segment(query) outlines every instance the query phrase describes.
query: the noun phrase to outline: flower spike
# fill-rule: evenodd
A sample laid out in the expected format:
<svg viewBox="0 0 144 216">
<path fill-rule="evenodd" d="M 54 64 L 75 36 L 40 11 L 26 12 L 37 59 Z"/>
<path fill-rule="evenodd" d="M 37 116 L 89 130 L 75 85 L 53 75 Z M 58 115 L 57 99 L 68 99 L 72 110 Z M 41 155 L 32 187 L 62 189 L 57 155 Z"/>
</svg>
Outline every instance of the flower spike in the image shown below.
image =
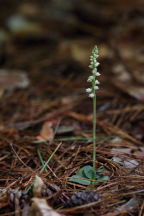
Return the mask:
<svg viewBox="0 0 144 216">
<path fill-rule="evenodd" d="M 98 53 L 98 49 L 96 45 L 92 51 L 92 55 L 90 57 L 90 63 L 89 68 L 93 69 L 92 70 L 92 75 L 88 77 L 88 78 L 87 82 L 91 82 L 92 84 L 92 88 L 90 88 L 86 89 L 87 94 L 88 93 L 92 93 L 88 95 L 90 96 L 89 97 L 93 98 L 92 94 L 93 96 L 93 93 L 95 97 L 95 91 L 99 89 L 99 87 L 97 85 L 100 83 L 97 79 L 96 81 L 96 77 L 102 75 L 97 71 L 97 67 L 98 67 L 100 63 L 97 61 L 98 55 L 99 57 Z"/>
<path fill-rule="evenodd" d="M 91 76 L 89 76 L 87 81 L 92 83 L 92 87 L 91 88 L 87 88 L 86 91 L 89 95 L 89 97 L 93 99 L 93 169 L 95 170 L 96 153 L 96 95 L 95 91 L 99 89 L 99 86 L 98 86 L 100 83 L 96 78 L 101 75 L 100 74 L 97 70 L 97 66 L 98 67 L 100 63 L 97 61 L 98 55 L 99 57 L 98 53 L 98 49 L 97 46 L 95 46 L 92 51 L 92 55 L 90 57 L 90 63 L 89 68 L 91 68 L 92 72 Z"/>
</svg>

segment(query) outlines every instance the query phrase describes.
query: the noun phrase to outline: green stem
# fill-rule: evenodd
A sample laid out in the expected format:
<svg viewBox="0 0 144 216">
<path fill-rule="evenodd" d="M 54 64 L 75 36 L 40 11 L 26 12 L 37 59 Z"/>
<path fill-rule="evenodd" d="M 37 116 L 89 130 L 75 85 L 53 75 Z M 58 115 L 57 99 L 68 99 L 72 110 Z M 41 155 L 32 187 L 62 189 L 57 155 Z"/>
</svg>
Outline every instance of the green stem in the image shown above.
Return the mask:
<svg viewBox="0 0 144 216">
<path fill-rule="evenodd" d="M 96 93 L 95 96 L 93 98 L 93 168 L 95 171 L 95 167 L 96 155 Z"/>
<path fill-rule="evenodd" d="M 50 156 L 47 161 L 44 165 L 40 171 L 40 175 L 41 174 L 48 164 L 53 157 L 56 152 L 60 146 L 62 144 L 60 143 L 56 148 L 52 154 Z"/>
<path fill-rule="evenodd" d="M 42 157 L 39 149 L 37 149 L 37 153 L 41 162 L 44 168 L 45 165 Z M 45 171 L 48 172 L 48 171 L 45 167 Z"/>
</svg>

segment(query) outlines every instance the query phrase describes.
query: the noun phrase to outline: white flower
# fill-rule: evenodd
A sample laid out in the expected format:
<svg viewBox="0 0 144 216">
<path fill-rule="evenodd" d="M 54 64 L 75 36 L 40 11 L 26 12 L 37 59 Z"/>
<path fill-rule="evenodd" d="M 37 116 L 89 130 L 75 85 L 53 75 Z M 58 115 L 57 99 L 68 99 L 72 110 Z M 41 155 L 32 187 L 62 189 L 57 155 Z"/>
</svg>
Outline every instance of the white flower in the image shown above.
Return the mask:
<svg viewBox="0 0 144 216">
<path fill-rule="evenodd" d="M 93 76 L 89 76 L 87 82 L 92 82 L 92 81 L 94 77 Z"/>
<path fill-rule="evenodd" d="M 99 84 L 101 83 L 97 80 L 95 80 L 95 84 Z"/>
<path fill-rule="evenodd" d="M 100 56 L 96 54 L 92 55 L 95 57 L 93 58 L 98 58 Z"/>
<path fill-rule="evenodd" d="M 100 88 L 98 86 L 94 86 L 94 90 L 98 90 Z"/>
<path fill-rule="evenodd" d="M 100 63 L 97 60 L 98 56 L 99 57 L 98 53 L 98 49 L 96 45 L 92 51 L 92 55 L 90 57 L 90 62 L 89 69 L 90 67 L 92 71 L 92 75 L 88 77 L 88 81 L 87 79 L 88 82 L 92 82 L 92 88 L 88 88 L 87 87 L 86 92 L 89 93 L 89 97 L 92 98 L 96 97 L 95 96 L 95 90 L 98 90 L 99 89 L 98 84 L 100 84 L 100 83 L 96 78 L 96 77 L 102 75 L 97 71 L 97 67 L 98 67 Z"/>
<path fill-rule="evenodd" d="M 96 67 L 100 65 L 99 61 L 98 63 L 97 61 L 95 67 L 96 65 Z"/>
<path fill-rule="evenodd" d="M 93 73 L 95 76 L 97 72 L 93 72 Z"/>
<path fill-rule="evenodd" d="M 89 93 L 93 90 L 91 88 L 87 88 L 86 91 L 88 93 Z"/>
<path fill-rule="evenodd" d="M 96 76 L 100 76 L 101 74 L 98 72 L 96 72 Z"/>
<path fill-rule="evenodd" d="M 88 95 L 90 96 L 88 97 L 92 98 L 96 95 L 93 93 L 92 93 Z"/>
<path fill-rule="evenodd" d="M 95 76 L 97 72 L 97 69 L 93 69 L 92 72 Z"/>
</svg>

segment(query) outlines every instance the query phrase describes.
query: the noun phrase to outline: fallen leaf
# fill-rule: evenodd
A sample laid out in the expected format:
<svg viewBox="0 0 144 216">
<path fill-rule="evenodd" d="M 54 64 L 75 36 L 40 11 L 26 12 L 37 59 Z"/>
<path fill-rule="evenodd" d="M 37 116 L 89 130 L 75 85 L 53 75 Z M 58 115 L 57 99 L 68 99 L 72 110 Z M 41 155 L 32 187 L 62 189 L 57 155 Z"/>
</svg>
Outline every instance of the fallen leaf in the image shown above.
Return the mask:
<svg viewBox="0 0 144 216">
<path fill-rule="evenodd" d="M 33 189 L 33 195 L 34 197 L 38 197 L 41 196 L 42 190 L 43 189 L 45 185 L 43 181 L 40 177 L 36 175 L 34 180 Z"/>
<path fill-rule="evenodd" d="M 115 155 L 112 159 L 114 162 L 119 163 L 125 166 L 126 168 L 131 169 L 137 167 L 139 165 L 138 161 L 137 161 L 134 159 L 129 158 L 125 156 L 116 156 L 115 158 Z"/>
<path fill-rule="evenodd" d="M 130 148 L 112 148 L 111 153 L 117 155 L 123 153 L 130 154 L 132 149 Z"/>
<path fill-rule="evenodd" d="M 112 216 L 121 215 L 127 213 L 128 213 L 134 209 L 135 209 L 138 204 L 138 199 L 136 198 L 131 198 L 128 202 L 122 205 L 112 212 L 105 214 L 103 215 L 106 216 Z"/>
<path fill-rule="evenodd" d="M 127 159 L 123 161 L 125 167 L 131 169 L 136 167 L 140 164 L 134 159 L 127 158 Z"/>
<path fill-rule="evenodd" d="M 124 211 L 125 212 L 133 210 L 137 205 L 138 203 L 138 199 L 136 198 L 131 198 L 128 202 L 121 206 L 116 209 L 119 211 Z"/>
<path fill-rule="evenodd" d="M 62 215 L 58 213 L 48 205 L 46 200 L 45 199 L 37 198 L 32 198 L 32 204 L 29 208 L 28 212 L 28 216 L 62 216 Z"/>
<path fill-rule="evenodd" d="M 130 168 L 135 168 L 139 163 L 134 159 L 132 159 L 124 155 L 125 154 L 131 154 L 132 149 L 130 148 L 112 148 L 111 152 L 114 156 L 115 155 L 112 159 L 114 161 L 118 163 L 122 164 L 127 168 L 132 169 Z"/>
<path fill-rule="evenodd" d="M 54 136 L 54 132 L 52 128 L 52 122 L 48 121 L 44 123 L 40 132 L 40 135 L 36 138 L 39 140 L 45 140 L 52 141 L 52 140 Z"/>
<path fill-rule="evenodd" d="M 56 134 L 62 134 L 69 133 L 73 132 L 75 128 L 73 127 L 75 126 L 61 126 L 57 129 Z"/>
<path fill-rule="evenodd" d="M 29 80 L 25 72 L 21 71 L 12 71 L 8 70 L 0 69 L 0 91 L 5 90 L 13 91 L 14 90 L 18 88 L 22 88 L 22 89 L 27 87 L 29 84 Z"/>
<path fill-rule="evenodd" d="M 115 157 L 115 155 L 112 159 L 113 161 L 117 163 L 121 163 L 122 161 L 123 160 L 119 157 Z"/>
</svg>

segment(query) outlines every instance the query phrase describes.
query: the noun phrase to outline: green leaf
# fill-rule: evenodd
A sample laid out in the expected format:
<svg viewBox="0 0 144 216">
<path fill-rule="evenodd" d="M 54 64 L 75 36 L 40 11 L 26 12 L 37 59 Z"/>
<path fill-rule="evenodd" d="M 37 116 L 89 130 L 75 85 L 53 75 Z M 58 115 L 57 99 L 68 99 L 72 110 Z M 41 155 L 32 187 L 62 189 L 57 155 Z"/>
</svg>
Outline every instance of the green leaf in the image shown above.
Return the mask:
<svg viewBox="0 0 144 216">
<path fill-rule="evenodd" d="M 96 175 L 96 173 L 94 169 L 92 169 L 94 168 L 89 165 L 88 165 L 86 166 L 85 166 L 83 171 L 84 171 L 85 176 L 89 179 L 95 179 Z"/>
<path fill-rule="evenodd" d="M 87 165 L 83 167 L 77 172 L 77 175 L 83 177 L 81 178 L 95 179 L 96 177 L 100 177 L 98 176 L 96 176 L 96 172 L 94 170 L 92 166 L 88 165 Z"/>
<path fill-rule="evenodd" d="M 104 172 L 105 169 L 104 168 L 100 168 L 96 170 L 96 173 L 100 173 Z"/>
<path fill-rule="evenodd" d="M 87 178 L 85 174 L 84 169 L 86 167 L 83 167 L 79 170 L 78 170 L 77 174 L 78 176 L 83 178 Z"/>
<path fill-rule="evenodd" d="M 89 180 L 81 179 L 81 176 L 77 175 L 73 175 L 69 180 L 71 182 L 77 183 L 83 185 L 87 186 L 91 184 L 91 182 Z"/>
<path fill-rule="evenodd" d="M 108 181 L 110 179 L 109 176 L 102 176 L 104 177 L 99 177 L 98 180 L 101 181 Z"/>
</svg>

